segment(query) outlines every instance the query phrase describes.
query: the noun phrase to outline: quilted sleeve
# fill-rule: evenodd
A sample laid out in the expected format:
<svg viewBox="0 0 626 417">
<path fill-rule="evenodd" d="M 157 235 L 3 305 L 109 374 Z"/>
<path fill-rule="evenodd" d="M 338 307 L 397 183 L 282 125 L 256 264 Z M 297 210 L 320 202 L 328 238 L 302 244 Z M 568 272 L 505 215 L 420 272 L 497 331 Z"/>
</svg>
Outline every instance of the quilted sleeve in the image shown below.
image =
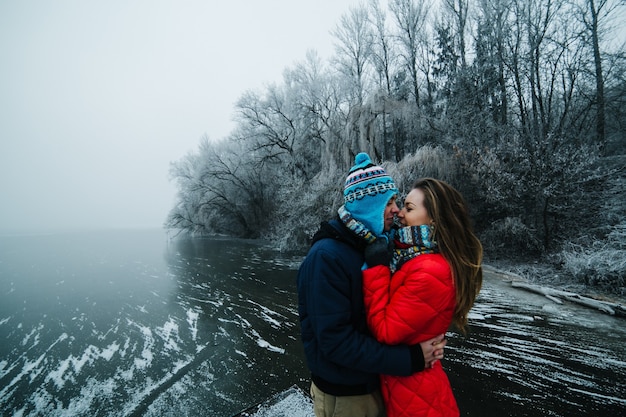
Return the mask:
<svg viewBox="0 0 626 417">
<path fill-rule="evenodd" d="M 375 337 L 381 342 L 387 344 L 415 344 L 445 332 L 450 323 L 454 306 L 454 290 L 448 266 L 428 259 L 426 254 L 407 263 L 391 280 L 389 268 L 380 266 L 365 270 L 363 274 L 364 298 L 368 324 Z"/>
</svg>

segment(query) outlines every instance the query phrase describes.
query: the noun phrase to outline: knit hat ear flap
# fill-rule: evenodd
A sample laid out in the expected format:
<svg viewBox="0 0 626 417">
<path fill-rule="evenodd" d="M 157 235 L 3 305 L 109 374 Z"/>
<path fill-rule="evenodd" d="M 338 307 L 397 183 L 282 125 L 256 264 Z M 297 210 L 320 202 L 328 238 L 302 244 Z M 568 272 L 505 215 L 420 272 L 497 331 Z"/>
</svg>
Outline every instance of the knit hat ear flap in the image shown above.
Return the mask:
<svg viewBox="0 0 626 417">
<path fill-rule="evenodd" d="M 367 153 L 359 153 L 355 158 L 355 164 L 351 169 L 346 179 L 344 189 L 344 205 L 353 218 L 361 222 L 376 236 L 382 235 L 384 231 L 384 211 L 390 199 L 399 192 L 393 180 L 381 166 L 374 165 Z"/>
</svg>

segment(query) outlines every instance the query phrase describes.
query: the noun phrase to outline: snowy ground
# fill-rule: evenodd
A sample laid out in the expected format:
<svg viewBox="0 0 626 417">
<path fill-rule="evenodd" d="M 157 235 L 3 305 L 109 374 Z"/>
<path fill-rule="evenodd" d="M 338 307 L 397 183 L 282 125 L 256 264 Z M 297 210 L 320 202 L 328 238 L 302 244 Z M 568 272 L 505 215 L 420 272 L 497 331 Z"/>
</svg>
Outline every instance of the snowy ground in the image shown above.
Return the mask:
<svg viewBox="0 0 626 417">
<path fill-rule="evenodd" d="M 466 340 L 455 334 L 450 334 L 450 343 L 446 353 L 446 366 L 460 406 L 466 416 L 495 416 L 500 415 L 533 416 L 576 416 L 617 415 L 626 410 L 626 349 L 624 345 L 626 320 L 569 303 L 557 304 L 543 296 L 514 288 L 507 282 L 488 273 L 486 283 L 471 314 L 472 329 Z"/>
</svg>

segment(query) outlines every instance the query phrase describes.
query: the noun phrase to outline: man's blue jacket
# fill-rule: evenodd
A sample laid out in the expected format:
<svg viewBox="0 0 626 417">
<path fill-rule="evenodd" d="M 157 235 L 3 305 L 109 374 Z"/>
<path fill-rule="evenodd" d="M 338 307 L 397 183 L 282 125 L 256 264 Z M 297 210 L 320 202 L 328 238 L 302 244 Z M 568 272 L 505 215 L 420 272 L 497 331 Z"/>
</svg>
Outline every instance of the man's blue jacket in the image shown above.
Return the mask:
<svg viewBox="0 0 626 417">
<path fill-rule="evenodd" d="M 379 385 L 379 374 L 406 376 L 424 369 L 424 360 L 420 346 L 389 346 L 378 343 L 368 331 L 364 309 L 362 287 L 362 268 L 364 261 L 365 242 L 345 227 L 341 221 L 337 219 L 323 223 L 313 240 L 312 247 L 299 269 L 297 281 L 300 324 L 307 364 L 312 374 L 312 380 L 324 392 L 334 395 L 360 395 L 373 392 Z"/>
</svg>

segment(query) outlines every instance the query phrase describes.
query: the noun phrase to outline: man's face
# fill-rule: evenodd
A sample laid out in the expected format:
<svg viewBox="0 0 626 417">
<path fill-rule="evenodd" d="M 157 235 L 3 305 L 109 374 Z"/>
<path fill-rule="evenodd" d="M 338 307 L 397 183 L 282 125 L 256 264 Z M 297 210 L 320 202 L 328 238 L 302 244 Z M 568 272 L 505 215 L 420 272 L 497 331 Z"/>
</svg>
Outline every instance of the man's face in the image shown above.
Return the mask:
<svg viewBox="0 0 626 417">
<path fill-rule="evenodd" d="M 395 217 L 400 211 L 396 203 L 396 195 L 390 199 L 385 208 L 384 215 L 384 231 L 386 232 L 390 231 L 392 226 L 394 222 Z"/>
</svg>

